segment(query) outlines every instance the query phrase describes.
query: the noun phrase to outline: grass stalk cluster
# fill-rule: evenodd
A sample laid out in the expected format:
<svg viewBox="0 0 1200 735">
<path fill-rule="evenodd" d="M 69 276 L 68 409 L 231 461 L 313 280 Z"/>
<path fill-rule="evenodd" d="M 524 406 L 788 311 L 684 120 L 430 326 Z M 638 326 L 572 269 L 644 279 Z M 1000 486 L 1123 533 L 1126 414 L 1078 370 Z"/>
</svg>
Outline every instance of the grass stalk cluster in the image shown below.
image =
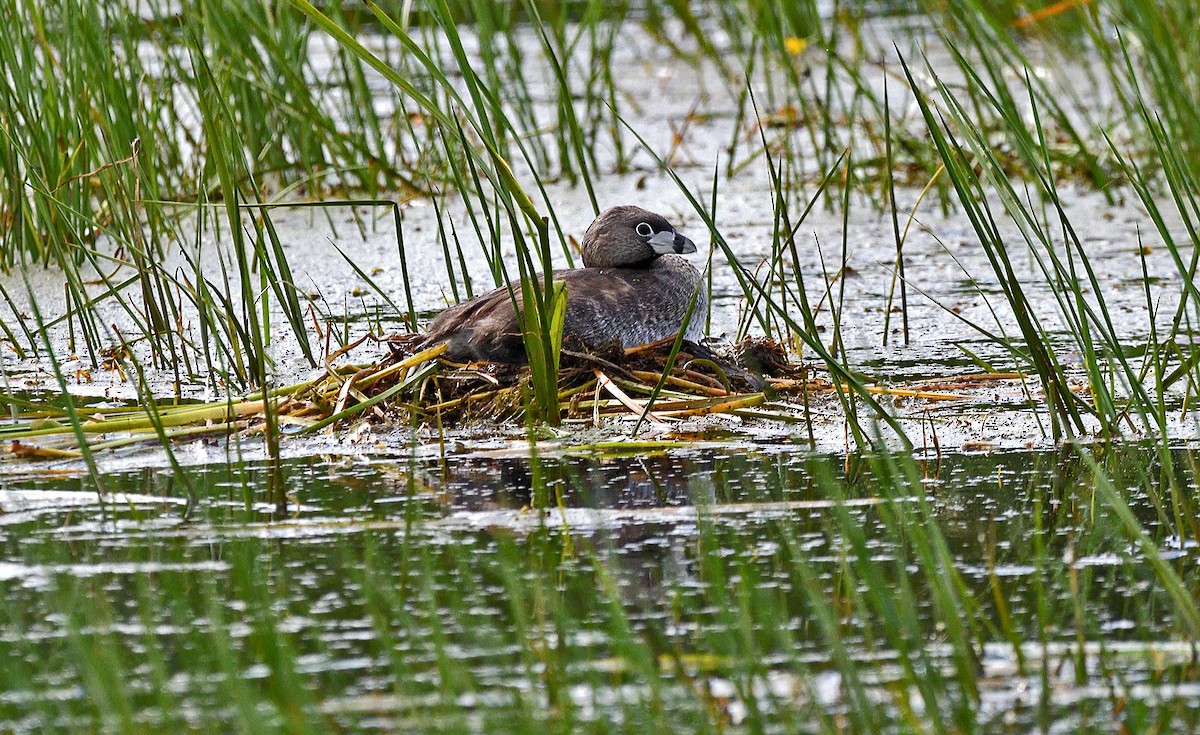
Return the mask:
<svg viewBox="0 0 1200 735">
<path fill-rule="evenodd" d="M 867 52 L 878 32 L 866 10 L 848 2 L 823 15 L 814 3 L 718 3 L 702 12 L 680 3 L 640 10 L 594 2 L 552 9 L 530 0 L 506 5 L 440 0 L 415 6 L 368 3 L 363 12 L 301 1 L 266 8 L 192 1 L 175 14 L 153 3 L 135 10 L 71 0 L 49 6 L 5 0 L 2 19 L 15 38 L 4 50 L 3 105 L 3 266 L 52 264 L 66 276 L 67 311 L 35 324 L 22 317 L 4 325 L 4 340 L 20 355 L 40 353 L 39 332 L 68 326 L 70 347 L 97 368 L 109 353 L 133 347 L 152 370 L 172 369 L 177 385 L 201 379 L 244 391 L 270 381 L 272 334 L 287 331 L 308 363 L 315 361 L 307 325 L 313 305 L 297 288 L 267 208 L 285 198 L 343 192 L 392 191 L 458 195 L 491 268 L 493 285 L 509 285 L 529 307 L 524 331 L 532 360 L 535 415 L 553 421 L 560 291 L 534 273 L 550 273 L 553 252 L 574 260 L 544 185 L 558 177 L 581 183 L 598 210 L 593 181 L 606 170 L 622 171 L 648 143 L 629 123 L 629 101 L 610 65 L 634 23 L 675 56 L 703 65 L 736 101 L 735 124 L 754 123 L 756 136 L 734 136 L 725 160 L 725 179 L 762 166 L 771 176 L 778 231 L 764 280 L 743 264 L 692 191 L 685 192 L 737 274 L 753 322 L 768 337 L 786 337 L 814 352 L 843 385 L 860 383 L 838 343 L 842 284 L 829 298 L 835 342 L 820 344 L 794 240 L 805 214 L 822 198 L 848 216 L 857 193 L 895 208 L 894 184 L 926 182 L 974 221 L 1019 323 L 1019 361 L 1032 364 L 1050 401 L 1055 436 L 1082 433 L 1087 413 L 1113 434 L 1126 414 L 1128 395 L 1162 418 L 1161 393 L 1190 375 L 1191 354 L 1163 355 L 1163 390 L 1140 388 L 1147 371 L 1110 356 L 1123 355 L 1102 304 L 1089 305 L 1081 293 L 1059 301 L 1074 339 L 1086 352 L 1092 408 L 1073 397 L 1042 318 L 1030 312 L 1017 269 L 984 207 L 995 190 L 1037 251 L 1042 275 L 1069 290 L 1088 282 L 1092 267 L 1069 222 L 1058 222 L 1071 246 L 1062 258 L 1045 250 L 1054 239 L 1047 215 L 1064 176 L 1109 191 L 1113 182 L 1128 182 L 1155 211 L 1163 185 L 1188 222 L 1197 171 L 1189 85 L 1178 85 L 1193 37 L 1186 10 L 1174 3 L 1153 11 L 1116 1 L 1018 18 L 968 0 L 919 11 L 944 19 L 942 40 L 964 83 L 940 84 L 938 109 L 910 76 L 922 116 L 906 116 L 872 80 Z M 1048 58 L 1069 60 L 1082 43 L 1102 64 L 1075 64 L 1113 98 L 1097 105 L 1032 72 L 1013 86 L 1013 73 L 1037 67 L 1020 35 L 1037 35 Z M 473 293 L 458 232 L 440 231 L 448 275 L 456 299 Z M 199 247 L 205 226 L 231 239 L 231 279 L 212 279 L 201 265 L 215 256 Z M 182 234 L 180 214 L 196 212 L 190 274 L 159 265 Z M 139 334 L 118 334 L 98 314 L 113 303 L 131 319 Z M 853 418 L 857 401 L 888 420 L 867 394 L 857 389 L 845 410 Z M 674 177 L 675 150 L 649 154 Z M 408 270 L 403 322 L 416 325 Z M 400 209 L 394 204 L 402 264 L 406 260 Z M 513 244 L 518 268 L 510 273 L 501 251 Z M 1156 343 L 1183 354 L 1174 334 Z M 1184 284 L 1195 264 L 1177 257 Z M 288 330 L 272 330 L 272 314 L 285 318 Z M 1121 33 L 1114 42 L 1102 29 L 1115 22 Z M 533 92 L 539 74 L 550 101 Z M 1176 246 L 1159 217 L 1159 234 Z M 1187 294 L 1178 311 L 1190 317 Z"/>
</svg>

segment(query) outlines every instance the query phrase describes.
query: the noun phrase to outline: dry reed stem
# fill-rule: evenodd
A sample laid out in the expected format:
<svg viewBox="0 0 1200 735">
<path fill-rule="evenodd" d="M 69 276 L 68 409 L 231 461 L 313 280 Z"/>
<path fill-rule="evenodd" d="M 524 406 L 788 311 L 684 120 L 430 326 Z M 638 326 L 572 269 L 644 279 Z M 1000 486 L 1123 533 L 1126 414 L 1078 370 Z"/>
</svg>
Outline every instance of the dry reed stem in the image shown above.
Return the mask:
<svg viewBox="0 0 1200 735">
<path fill-rule="evenodd" d="M 600 386 L 609 393 L 632 413 L 640 416 L 645 410 L 645 404 L 640 405 L 630 397 L 604 373 L 597 368 L 594 373 Z M 661 428 L 665 428 L 669 425 L 656 413 L 650 412 L 647 417 L 652 423 Z"/>
</svg>

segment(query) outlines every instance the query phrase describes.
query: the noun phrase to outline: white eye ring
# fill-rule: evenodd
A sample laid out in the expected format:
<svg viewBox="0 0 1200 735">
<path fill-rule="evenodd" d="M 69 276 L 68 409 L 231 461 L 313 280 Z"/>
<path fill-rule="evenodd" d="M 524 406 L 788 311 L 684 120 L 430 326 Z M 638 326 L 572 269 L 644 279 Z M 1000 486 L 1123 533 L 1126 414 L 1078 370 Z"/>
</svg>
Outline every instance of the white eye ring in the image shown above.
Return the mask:
<svg viewBox="0 0 1200 735">
<path fill-rule="evenodd" d="M 635 229 L 636 233 L 644 237 L 649 237 L 653 236 L 654 232 L 653 228 L 648 223 L 642 222 L 637 225 Z"/>
</svg>

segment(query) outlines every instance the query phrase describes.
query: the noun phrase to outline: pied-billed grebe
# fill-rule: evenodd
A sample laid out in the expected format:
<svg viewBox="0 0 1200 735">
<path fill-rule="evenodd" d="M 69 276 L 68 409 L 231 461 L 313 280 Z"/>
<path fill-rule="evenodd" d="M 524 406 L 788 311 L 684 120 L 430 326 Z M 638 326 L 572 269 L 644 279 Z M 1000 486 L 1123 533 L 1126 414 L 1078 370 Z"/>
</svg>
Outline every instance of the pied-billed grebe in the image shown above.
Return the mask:
<svg viewBox="0 0 1200 735">
<path fill-rule="evenodd" d="M 582 246 L 584 268 L 557 270 L 552 276 L 565 284 L 567 299 L 563 340 L 576 340 L 590 347 L 603 347 L 615 342 L 625 348 L 673 336 L 679 331 L 694 293 L 700 289 L 684 338 L 696 342 L 702 338 L 708 305 L 699 272 L 679 254 L 696 252 L 695 243 L 679 233 L 661 216 L 632 205 L 612 207 L 595 219 L 584 235 Z M 514 285 L 513 293 L 506 286 L 444 310 L 430 325 L 424 345 L 448 344 L 447 357 L 463 361 L 526 362 L 519 320 L 513 306 L 513 295 L 519 309 L 523 302 L 520 289 Z"/>
</svg>

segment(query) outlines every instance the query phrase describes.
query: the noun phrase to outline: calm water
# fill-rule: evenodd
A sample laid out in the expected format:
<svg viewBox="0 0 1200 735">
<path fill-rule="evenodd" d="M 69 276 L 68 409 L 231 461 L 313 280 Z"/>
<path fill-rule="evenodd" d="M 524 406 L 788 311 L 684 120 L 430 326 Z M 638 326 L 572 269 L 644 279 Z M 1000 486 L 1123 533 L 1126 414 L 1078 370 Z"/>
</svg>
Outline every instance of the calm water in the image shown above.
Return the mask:
<svg viewBox="0 0 1200 735">
<path fill-rule="evenodd" d="M 825 726 L 906 731 L 905 717 L 987 725 L 988 731 L 1109 730 L 1172 716 L 1174 725 L 1197 722 L 1194 654 L 1180 634 L 1174 606 L 1146 561 L 1095 495 L 1092 472 L 1069 452 L 946 456 L 938 463 L 907 465 L 919 481 L 908 485 L 883 463 L 731 447 L 634 456 L 584 456 L 537 459 L 472 455 L 428 462 L 321 458 L 287 461 L 276 478 L 287 490 L 286 509 L 268 502 L 265 467 L 217 463 L 188 470 L 198 502 L 189 510 L 178 481 L 155 469 L 106 477 L 114 497 L 102 506 L 73 479 L 7 477 L 0 493 L 0 731 L 143 729 L 441 732 L 573 731 L 819 731 Z M 1170 505 L 1153 493 L 1161 473 L 1151 451 L 1128 447 L 1105 458 L 1147 532 L 1171 528 Z M 1154 541 L 1191 589 L 1196 584 L 1194 549 L 1163 531 Z M 962 587 L 947 609 L 929 570 L 955 570 Z M 930 565 L 925 544 L 940 534 L 951 563 Z M 955 649 L 953 620 L 970 629 L 969 663 Z M 879 722 L 857 720 L 854 696 L 867 696 Z M 1177 470 L 1189 495 L 1196 491 L 1190 469 Z M 1177 452 L 1176 468 L 1190 468 L 1193 454 Z"/>
</svg>

